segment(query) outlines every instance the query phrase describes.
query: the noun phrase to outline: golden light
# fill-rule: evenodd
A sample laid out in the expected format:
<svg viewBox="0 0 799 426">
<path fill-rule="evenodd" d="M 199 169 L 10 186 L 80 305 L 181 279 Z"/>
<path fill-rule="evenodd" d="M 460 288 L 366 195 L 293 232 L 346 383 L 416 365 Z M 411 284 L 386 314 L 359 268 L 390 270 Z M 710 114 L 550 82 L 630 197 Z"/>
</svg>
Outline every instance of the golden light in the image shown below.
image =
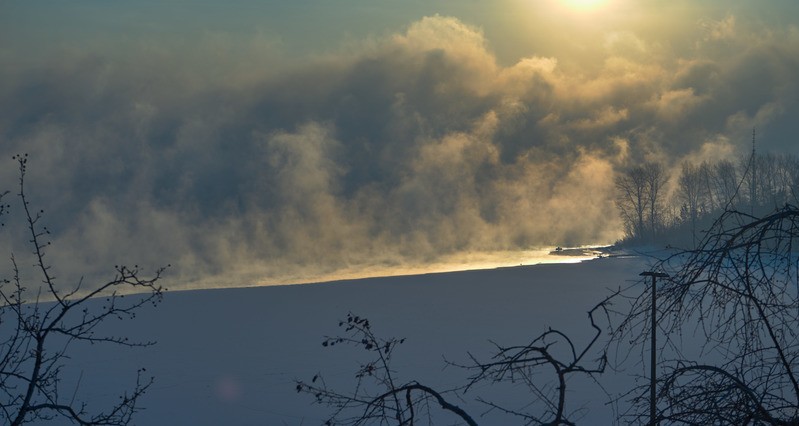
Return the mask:
<svg viewBox="0 0 799 426">
<path fill-rule="evenodd" d="M 592 10 L 600 6 L 606 0 L 561 0 L 565 5 L 572 9 L 577 10 L 587 11 Z"/>
</svg>

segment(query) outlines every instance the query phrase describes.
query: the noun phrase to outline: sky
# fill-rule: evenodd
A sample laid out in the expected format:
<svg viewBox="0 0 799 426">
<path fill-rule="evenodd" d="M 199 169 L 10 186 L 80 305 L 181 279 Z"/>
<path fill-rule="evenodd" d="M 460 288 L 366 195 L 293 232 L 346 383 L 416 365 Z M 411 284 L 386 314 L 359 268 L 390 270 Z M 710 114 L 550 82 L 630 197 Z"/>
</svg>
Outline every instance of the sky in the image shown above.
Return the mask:
<svg viewBox="0 0 799 426">
<path fill-rule="evenodd" d="M 154 266 L 171 264 L 172 287 L 249 285 L 311 280 L 349 271 L 418 267 L 477 253 L 508 253 L 545 247 L 613 243 L 623 232 L 614 204 L 614 174 L 643 161 L 658 161 L 677 171 L 680 162 L 739 158 L 751 149 L 751 131 L 757 127 L 759 151 L 796 154 L 799 60 L 799 3 L 792 1 L 473 0 L 131 1 L 0 1 L 0 183 L 15 194 L 17 171 L 10 156 L 27 152 L 31 161 L 26 182 L 32 203 L 44 210 L 53 245 L 47 254 L 65 281 L 96 276 L 120 263 Z M 19 214 L 12 209 L 0 247 L 1 252 L 27 252 Z"/>
</svg>

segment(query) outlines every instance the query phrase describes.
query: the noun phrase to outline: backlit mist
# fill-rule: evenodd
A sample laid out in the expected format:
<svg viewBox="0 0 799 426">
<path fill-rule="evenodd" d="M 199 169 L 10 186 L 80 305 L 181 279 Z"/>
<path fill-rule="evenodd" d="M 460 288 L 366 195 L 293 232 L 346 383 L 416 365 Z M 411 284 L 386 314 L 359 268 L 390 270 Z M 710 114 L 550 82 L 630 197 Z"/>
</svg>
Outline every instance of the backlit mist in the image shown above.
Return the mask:
<svg viewBox="0 0 799 426">
<path fill-rule="evenodd" d="M 587 2 L 526 1 L 327 1 L 291 2 L 239 0 L 231 2 L 37 2 L 0 5 L 0 159 L 0 182 L 15 192 L 16 171 L 10 157 L 23 151 L 30 154 L 28 186 L 33 202 L 44 210 L 54 245 L 70 249 L 51 251 L 64 280 L 104 270 L 123 260 L 153 266 L 172 263 L 173 287 L 264 284 L 358 275 L 358 271 L 417 270 L 462 258 L 465 265 L 483 253 L 529 251 L 547 247 L 613 243 L 623 232 L 614 203 L 614 178 L 619 171 L 643 161 L 659 161 L 678 171 L 682 160 L 737 159 L 751 149 L 751 130 L 757 127 L 759 151 L 796 152 L 799 61 L 799 4 L 792 2 L 687 1 L 653 2 L 614 0 Z M 6 253 L 13 239 L 2 239 Z"/>
</svg>

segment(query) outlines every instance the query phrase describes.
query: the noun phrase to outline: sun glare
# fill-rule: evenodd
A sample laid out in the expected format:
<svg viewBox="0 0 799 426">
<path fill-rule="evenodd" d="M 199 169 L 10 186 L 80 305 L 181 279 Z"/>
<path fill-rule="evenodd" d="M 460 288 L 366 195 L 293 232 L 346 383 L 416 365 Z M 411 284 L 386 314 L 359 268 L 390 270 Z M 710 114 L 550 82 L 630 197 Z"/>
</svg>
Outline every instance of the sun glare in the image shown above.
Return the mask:
<svg viewBox="0 0 799 426">
<path fill-rule="evenodd" d="M 564 4 L 570 8 L 577 10 L 592 10 L 600 6 L 603 2 L 603 0 L 562 0 Z"/>
</svg>

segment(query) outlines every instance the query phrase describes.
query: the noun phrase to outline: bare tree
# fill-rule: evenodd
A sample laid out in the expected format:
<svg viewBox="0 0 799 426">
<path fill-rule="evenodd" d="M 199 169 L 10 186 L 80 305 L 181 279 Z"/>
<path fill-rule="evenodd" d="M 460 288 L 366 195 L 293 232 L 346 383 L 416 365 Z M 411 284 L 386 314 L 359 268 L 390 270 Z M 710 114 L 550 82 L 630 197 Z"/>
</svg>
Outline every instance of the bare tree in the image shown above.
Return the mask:
<svg viewBox="0 0 799 426">
<path fill-rule="evenodd" d="M 355 391 L 344 393 L 328 387 L 322 375 L 315 375 L 310 382 L 299 381 L 295 384 L 297 392 L 303 392 L 313 395 L 317 403 L 324 404 L 334 408 L 332 415 L 325 425 L 343 424 L 348 425 L 383 424 L 412 425 L 420 418 L 425 418 L 421 413 L 429 414 L 432 404 L 436 404 L 444 410 L 453 414 L 469 425 L 475 426 L 477 424 L 471 416 L 462 409 L 448 401 L 445 397 L 454 393 L 454 389 L 441 392 L 415 381 L 399 382 L 391 366 L 391 361 L 394 350 L 406 340 L 394 338 L 384 339 L 375 336 L 368 319 L 349 313 L 345 322 L 340 320 L 339 325 L 345 332 L 344 336 L 327 337 L 321 345 L 328 347 L 344 344 L 360 347 L 372 355 L 372 359 L 361 365 L 355 374 L 356 382 Z"/>
<path fill-rule="evenodd" d="M 496 345 L 496 354 L 489 361 L 480 361 L 470 355 L 473 363 L 465 367 L 475 372 L 471 377 L 465 391 L 480 383 L 488 382 L 494 384 L 502 382 L 521 383 L 528 388 L 531 399 L 525 403 L 523 408 L 508 408 L 505 404 L 478 398 L 482 403 L 518 418 L 526 425 L 574 425 L 575 412 L 567 410 L 568 381 L 572 376 L 581 375 L 595 380 L 597 375 L 604 373 L 607 363 L 607 352 L 603 349 L 597 349 L 601 337 L 608 329 L 598 323 L 595 314 L 599 313 L 608 318 L 608 305 L 617 294 L 616 292 L 593 307 L 588 313 L 589 320 L 594 333 L 590 340 L 580 349 L 569 336 L 558 330 L 551 328 L 539 335 L 528 344 L 508 346 Z M 541 370 L 551 370 L 553 380 L 541 380 Z"/>
<path fill-rule="evenodd" d="M 634 239 L 649 238 L 654 238 L 661 229 L 665 221 L 665 194 L 664 187 L 668 180 L 663 168 L 660 164 L 651 162 L 632 168 L 617 176 L 616 180 L 617 196 L 616 205 L 619 210 L 626 228 L 628 236 Z"/>
<path fill-rule="evenodd" d="M 375 336 L 367 319 L 351 314 L 338 325 L 345 328 L 345 335 L 325 338 L 323 346 L 328 347 L 342 344 L 358 346 L 372 354 L 372 359 L 361 366 L 356 373 L 356 386 L 353 392 L 340 392 L 328 386 L 320 374 L 315 375 L 310 382 L 298 381 L 295 390 L 313 395 L 316 403 L 327 405 L 335 410 L 326 424 L 342 424 L 351 425 L 382 424 L 412 425 L 424 418 L 431 424 L 430 409 L 434 404 L 469 425 L 477 425 L 476 421 L 465 410 L 450 402 L 455 398 L 464 398 L 469 391 L 481 384 L 522 383 L 530 390 L 530 398 L 520 407 L 506 407 L 503 403 L 479 397 L 475 401 L 492 409 L 519 418 L 525 425 L 574 425 L 573 416 L 578 412 L 567 409 L 568 382 L 573 376 L 580 375 L 593 379 L 604 371 L 607 364 L 607 354 L 598 342 L 608 328 L 594 317 L 598 312 L 608 319 L 607 307 L 614 294 L 593 307 L 588 313 L 593 334 L 587 343 L 581 348 L 563 332 L 551 328 L 539 335 L 527 344 L 506 346 L 495 344 L 496 353 L 488 360 L 484 362 L 469 354 L 469 364 L 447 363 L 451 366 L 461 367 L 472 373 L 464 386 L 441 392 L 415 381 L 399 382 L 390 364 L 394 349 L 405 339 L 382 339 Z M 544 372 L 549 372 L 549 379 L 541 378 Z"/>
<path fill-rule="evenodd" d="M 739 176 L 734 164 L 726 159 L 713 164 L 711 173 L 712 185 L 714 196 L 719 202 L 720 211 L 727 209 L 734 209 L 735 207 L 738 190 Z"/>
<path fill-rule="evenodd" d="M 644 165 L 645 177 L 645 185 L 647 197 L 647 202 L 649 226 L 649 231 L 653 238 L 659 233 L 665 220 L 664 208 L 665 198 L 664 188 L 668 180 L 668 177 L 665 172 L 663 167 L 658 163 L 647 163 Z"/>
<path fill-rule="evenodd" d="M 700 178 L 700 184 L 701 188 L 700 195 L 700 202 L 702 213 L 710 213 L 716 211 L 723 210 L 727 201 L 717 197 L 714 191 L 713 183 L 714 177 L 714 166 L 707 161 L 703 161 L 698 167 L 698 171 Z"/>
<path fill-rule="evenodd" d="M 799 157 L 792 155 L 785 155 L 778 158 L 778 186 L 780 193 L 780 199 L 785 203 L 792 203 L 796 204 L 799 200 Z"/>
<path fill-rule="evenodd" d="M 700 168 L 688 162 L 683 163 L 681 173 L 678 182 L 677 197 L 685 214 L 687 217 L 682 219 L 690 221 L 691 225 L 692 238 L 696 244 L 696 227 L 701 205 L 703 184 Z"/>
<path fill-rule="evenodd" d="M 751 215 L 764 213 L 781 205 L 783 200 L 779 199 L 780 191 L 778 180 L 779 168 L 779 161 L 778 157 L 770 153 L 762 154 L 757 154 L 753 151 L 750 155 L 740 159 L 739 164 L 741 172 L 743 187 L 748 195 L 748 201 Z"/>
<path fill-rule="evenodd" d="M 625 225 L 627 236 L 634 238 L 642 238 L 644 233 L 647 196 L 646 191 L 646 177 L 644 168 L 639 166 L 628 170 L 616 177 L 615 181 L 615 185 L 617 189 L 617 195 L 616 204 Z"/>
<path fill-rule="evenodd" d="M 115 275 L 105 282 L 85 290 L 81 282 L 65 290 L 58 285 L 51 267 L 45 260 L 49 243 L 46 239 L 50 232 L 41 224 L 43 211 L 33 209 L 26 195 L 25 182 L 27 155 L 13 157 L 19 165 L 19 203 L 25 219 L 35 272 L 40 283 L 25 278 L 15 255 L 11 257 L 11 276 L 0 281 L 0 384 L 0 416 L 6 424 L 15 425 L 41 422 L 60 418 L 82 425 L 127 425 L 138 408 L 138 401 L 151 384 L 152 378 L 143 377 L 144 369 L 138 372 L 132 389 L 120 395 L 118 402 L 100 411 L 90 410 L 86 402 L 80 402 L 76 389 L 61 389 L 64 365 L 69 356 L 69 348 L 75 344 L 113 344 L 131 347 L 152 345 L 152 342 L 132 342 L 122 336 L 104 334 L 100 327 L 109 320 L 131 318 L 143 305 L 159 303 L 163 290 L 158 283 L 164 269 L 159 269 L 150 277 L 142 278 L 138 267 L 115 266 Z M 142 292 L 142 294 L 125 296 L 119 293 L 124 290 Z M 104 297 L 104 304 L 94 299 Z"/>
<path fill-rule="evenodd" d="M 756 182 L 758 186 L 757 193 L 760 197 L 757 204 L 767 209 L 773 209 L 781 207 L 784 202 L 780 185 L 780 162 L 779 157 L 770 153 L 760 155 L 756 156 L 758 177 Z"/>
<path fill-rule="evenodd" d="M 676 253 L 655 266 L 671 275 L 657 289 L 658 304 L 656 314 L 660 345 L 657 409 L 658 419 L 675 424 L 751 424 L 792 425 L 799 424 L 799 303 L 799 266 L 795 247 L 799 239 L 799 209 L 789 205 L 761 218 L 738 212 L 727 212 L 719 218 L 696 250 Z M 651 292 L 649 288 L 636 298 L 615 335 L 615 342 L 644 344 L 649 340 Z M 644 388 L 633 394 L 631 408 L 627 414 L 645 420 L 649 409 L 649 399 Z"/>
</svg>

